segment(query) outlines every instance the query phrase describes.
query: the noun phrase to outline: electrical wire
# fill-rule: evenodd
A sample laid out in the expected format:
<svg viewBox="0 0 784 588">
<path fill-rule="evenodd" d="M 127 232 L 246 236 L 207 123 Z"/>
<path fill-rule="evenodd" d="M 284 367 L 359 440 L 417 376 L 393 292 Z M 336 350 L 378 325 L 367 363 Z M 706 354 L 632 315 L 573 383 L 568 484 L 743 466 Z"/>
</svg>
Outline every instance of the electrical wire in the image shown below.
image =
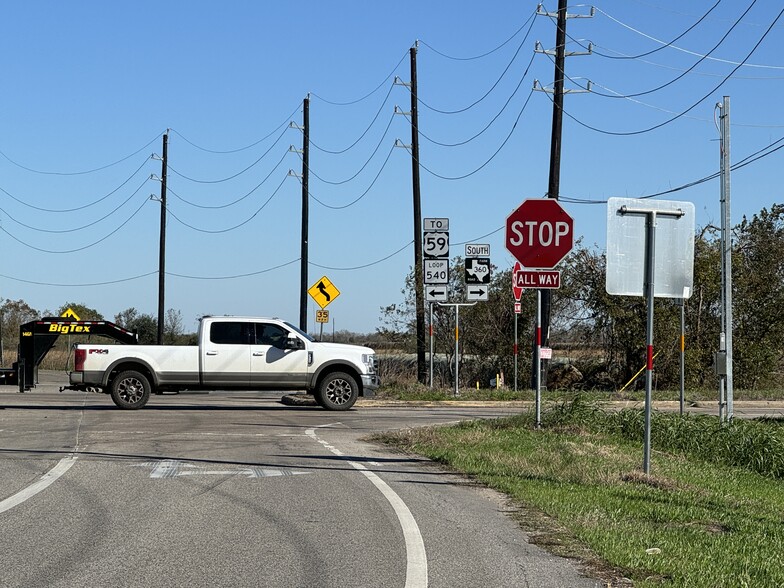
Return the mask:
<svg viewBox="0 0 784 588">
<path fill-rule="evenodd" d="M 697 21 L 680 34 L 670 41 L 665 43 L 658 47 L 649 51 L 633 56 L 619 56 L 607 55 L 597 51 L 592 52 L 604 58 L 615 59 L 638 59 L 655 53 L 671 46 L 690 32 L 709 16 L 712 11 L 720 4 L 722 0 L 717 0 Z"/>
<path fill-rule="evenodd" d="M 408 248 L 414 242 L 413 239 L 401 247 L 401 248 L 382 258 L 362 265 L 349 267 L 336 267 L 321 265 L 315 263 L 309 262 L 309 265 L 322 269 L 334 271 L 353 271 L 370 267 L 381 263 L 393 257 Z"/>
<path fill-rule="evenodd" d="M 447 143 L 436 141 L 420 130 L 419 129 L 419 134 L 428 141 L 436 145 L 444 147 L 455 147 L 464 145 L 472 141 L 482 135 L 500 116 L 504 112 L 514 96 L 516 95 L 523 82 L 524 81 L 535 58 L 536 54 L 532 52 L 532 58 L 519 82 L 500 110 L 490 121 L 484 128 L 474 135 L 466 140 L 455 143 Z M 405 117 L 411 122 L 410 118 L 407 116 Z"/>
<path fill-rule="evenodd" d="M 365 130 L 355 141 L 345 148 L 338 150 L 330 150 L 319 146 L 311 140 L 309 138 L 309 144 L 316 148 L 316 149 L 325 153 L 337 155 L 338 154 L 342 154 L 348 151 L 360 142 L 373 126 L 384 108 L 394 86 L 394 84 L 392 84 L 379 109 L 373 119 Z"/>
<path fill-rule="evenodd" d="M 299 261 L 300 257 L 292 260 L 272 267 L 257 271 L 248 273 L 222 276 L 197 276 L 181 274 L 170 272 L 166 272 L 166 275 L 185 279 L 202 280 L 220 280 L 235 279 L 254 276 L 270 272 L 293 264 Z"/>
<path fill-rule="evenodd" d="M 712 57 L 708 57 L 709 60 L 728 64 L 748 67 L 770 69 L 784 69 L 784 66 L 777 66 L 758 64 L 752 64 L 746 63 L 746 60 L 739 62 Z M 664 44 L 664 42 L 630 26 L 613 17 L 603 10 L 596 8 L 597 11 L 600 12 L 621 26 L 635 33 L 660 44 Z M 699 53 L 670 44 L 669 47 L 685 53 L 700 57 L 703 56 Z"/>
<path fill-rule="evenodd" d="M 673 84 L 683 78 L 709 57 L 722 44 L 750 10 L 756 4 L 757 0 L 753 0 L 746 9 L 719 40 L 710 50 L 706 55 L 702 55 L 697 61 L 684 71 L 674 78 L 663 84 L 651 89 L 639 92 L 620 95 L 608 94 L 600 92 L 590 91 L 595 95 L 617 99 L 622 98 L 633 98 L 653 93 L 663 89 Z M 571 78 L 559 67 L 554 59 L 551 55 L 547 54 L 560 73 L 562 75 L 583 89 L 589 91 L 589 88 L 583 86 L 576 82 Z"/>
<path fill-rule="evenodd" d="M 157 269 L 153 271 L 131 277 L 108 281 L 88 283 L 82 282 L 69 284 L 57 283 L 51 283 L 28 280 L 7 275 L 0 274 L 0 277 L 14 281 L 39 286 L 62 287 L 92 287 L 110 285 L 122 283 L 150 276 L 159 273 Z"/>
<path fill-rule="evenodd" d="M 533 19 L 534 13 L 531 18 L 531 25 L 522 41 L 504 70 L 486 93 L 481 97 L 471 104 L 463 108 L 450 111 L 437 109 L 422 101 L 417 94 L 417 102 L 436 113 L 448 115 L 463 113 L 477 105 L 490 95 L 505 76 L 516 59 L 522 48 L 526 42 L 531 31 L 534 23 Z M 414 91 L 408 85 L 409 92 Z"/>
<path fill-rule="evenodd" d="M 51 213 L 65 213 L 83 210 L 99 203 L 115 193 L 127 184 L 132 178 L 136 176 L 141 169 L 150 161 L 150 157 L 146 157 L 144 161 L 130 176 L 114 189 L 107 194 L 94 201 L 84 205 L 77 207 L 65 209 L 49 209 L 35 206 L 26 202 L 15 196 L 0 186 L 0 192 L 2 192 L 18 203 L 24 206 L 37 211 Z"/>
<path fill-rule="evenodd" d="M 227 208 L 237 204 L 251 195 L 267 181 L 284 160 L 289 151 L 286 151 L 275 166 L 264 178 L 264 179 L 244 195 L 226 204 L 210 206 L 212 205 L 202 205 L 189 201 L 172 190 L 170 185 L 167 186 L 167 194 L 170 193 L 185 204 L 196 208 L 213 210 Z"/>
<path fill-rule="evenodd" d="M 687 114 L 706 99 L 723 85 L 746 62 L 761 44 L 784 13 L 784 9 L 782 9 L 774 20 L 768 27 L 765 32 L 746 56 L 743 61 L 737 64 L 728 75 L 724 77 L 722 81 L 701 98 L 684 111 L 663 122 L 645 129 L 625 132 L 604 130 L 585 123 L 569 113 L 564 108 L 560 109 L 563 113 L 578 124 L 593 131 L 608 135 L 617 136 L 629 136 L 643 134 L 660 128 L 682 117 Z M 553 98 L 547 94 L 548 98 L 554 103 Z"/>
<path fill-rule="evenodd" d="M 737 170 L 766 157 L 784 148 L 784 136 L 774 142 L 750 154 L 729 167 L 731 171 Z M 715 172 L 707 176 L 670 189 L 637 197 L 639 199 L 649 199 L 678 192 L 707 182 L 720 177 L 720 172 Z M 588 199 L 584 199 L 566 196 L 562 196 L 558 199 L 569 203 L 580 204 L 606 204 L 608 200 Z"/>
<path fill-rule="evenodd" d="M 376 88 L 362 97 L 357 99 L 345 102 L 331 101 L 324 98 L 315 93 L 311 92 L 310 95 L 328 104 L 336 106 L 349 106 L 361 102 L 377 92 L 389 79 L 393 77 L 395 72 L 408 55 L 408 50 L 402 57 L 392 70 Z"/>
<path fill-rule="evenodd" d="M 537 13 L 535 9 L 532 14 L 508 39 L 495 48 L 485 53 L 476 56 L 466 57 L 456 57 L 448 55 L 436 49 L 424 41 L 418 41 L 423 45 L 442 57 L 452 60 L 459 61 L 470 61 L 484 58 L 501 49 L 515 38 L 523 29 L 529 21 L 533 21 Z"/>
<path fill-rule="evenodd" d="M 174 128 L 169 130 L 176 134 L 186 142 L 195 148 L 208 153 L 217 154 L 232 154 L 247 150 L 263 142 L 274 134 L 283 127 L 288 125 L 291 119 L 298 112 L 301 107 L 299 104 L 286 119 L 272 131 L 268 134 L 250 144 L 243 147 L 227 150 L 215 150 L 202 147 L 191 141 Z"/>
<path fill-rule="evenodd" d="M 443 176 L 431 170 L 420 161 L 416 161 L 425 171 L 438 178 L 444 180 L 460 180 L 471 176 L 477 173 L 490 163 L 504 147 L 511 137 L 517 127 L 520 119 L 528 104 L 533 93 L 532 89 L 515 121 L 509 133 L 497 150 L 482 164 L 477 168 L 470 172 L 461 176 Z M 413 155 L 410 148 L 406 147 L 407 151 Z"/>
<path fill-rule="evenodd" d="M 84 175 L 104 170 L 119 164 L 133 157 L 147 148 L 154 142 L 164 134 L 160 132 L 158 135 L 142 147 L 130 154 L 112 163 L 92 169 L 73 172 L 63 172 L 40 170 L 28 167 L 21 164 L 12 159 L 1 150 L 0 155 L 12 164 L 26 171 L 33 173 L 44 175 L 71 176 Z"/>
<path fill-rule="evenodd" d="M 276 139 L 274 143 L 257 159 L 245 168 L 236 173 L 221 179 L 213 180 L 205 180 L 193 178 L 185 175 L 181 173 L 167 164 L 167 169 L 184 179 L 197 183 L 206 184 L 213 184 L 225 182 L 233 179 L 245 173 L 258 164 L 273 148 L 280 140 L 288 129 L 287 126 Z"/>
<path fill-rule="evenodd" d="M 175 215 L 169 207 L 166 212 L 179 223 L 188 228 L 198 232 L 210 234 L 219 234 L 229 232 L 238 229 L 251 221 L 265 208 L 278 192 L 283 185 L 288 176 L 285 176 L 277 187 L 262 205 L 247 219 L 231 227 L 223 229 L 216 230 L 202 229 L 189 224 L 185 222 Z"/>
<path fill-rule="evenodd" d="M 319 204 L 326 208 L 334 210 L 341 210 L 350 207 L 358 202 L 367 195 L 377 181 L 388 162 L 395 147 L 395 145 L 393 145 L 381 167 L 370 184 L 362 194 L 347 204 L 339 206 L 335 206 L 327 204 L 318 198 L 309 191 L 308 192 L 309 197 L 311 198 Z"/>
<path fill-rule="evenodd" d="M 55 230 L 39 228 L 23 223 L 15 218 L 2 208 L 0 208 L 0 212 L 2 212 L 13 222 L 27 229 L 39 232 L 54 234 L 59 234 L 75 232 L 91 227 L 106 219 L 120 209 L 136 195 L 149 180 L 147 177 L 132 194 L 123 202 L 101 218 L 89 223 L 76 228 Z"/>
<path fill-rule="evenodd" d="M 307 166 L 308 171 L 316 178 L 324 183 L 332 185 L 341 185 L 349 182 L 356 178 L 367 166 L 377 153 L 389 130 L 394 119 L 394 114 L 390 119 L 388 124 L 381 138 L 369 157 L 356 173 L 346 179 L 338 181 L 333 181 L 325 179 L 318 174 L 309 166 Z M 297 153 L 298 156 L 304 165 L 304 159 L 302 153 Z"/>
<path fill-rule="evenodd" d="M 115 229 L 103 237 L 96 241 L 85 246 L 69 250 L 59 251 L 39 248 L 23 241 L 9 232 L 0 225 L 0 231 L 1 231 L 22 245 L 29 248 L 40 252 L 52 254 L 64 254 L 73 253 L 85 250 L 94 246 L 102 242 L 115 234 L 136 216 L 141 210 L 150 200 L 146 198 L 133 214 Z"/>
</svg>

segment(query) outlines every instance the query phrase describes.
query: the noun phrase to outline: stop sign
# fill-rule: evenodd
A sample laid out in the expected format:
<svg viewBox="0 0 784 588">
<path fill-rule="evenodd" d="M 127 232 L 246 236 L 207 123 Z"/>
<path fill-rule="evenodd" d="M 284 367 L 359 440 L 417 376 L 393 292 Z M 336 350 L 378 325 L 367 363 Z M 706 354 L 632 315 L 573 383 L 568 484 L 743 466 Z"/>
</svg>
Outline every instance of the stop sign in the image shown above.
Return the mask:
<svg viewBox="0 0 784 588">
<path fill-rule="evenodd" d="M 573 248 L 573 220 L 555 199 L 527 199 L 506 218 L 506 247 L 524 267 L 547 269 L 555 267 Z"/>
</svg>

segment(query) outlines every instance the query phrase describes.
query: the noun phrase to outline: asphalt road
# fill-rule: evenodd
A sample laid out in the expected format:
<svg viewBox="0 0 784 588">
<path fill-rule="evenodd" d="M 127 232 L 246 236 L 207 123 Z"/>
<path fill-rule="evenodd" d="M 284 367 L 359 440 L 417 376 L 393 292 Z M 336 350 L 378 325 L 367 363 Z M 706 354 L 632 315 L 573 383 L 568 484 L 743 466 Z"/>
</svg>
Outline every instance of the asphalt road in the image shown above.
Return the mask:
<svg viewBox="0 0 784 588">
<path fill-rule="evenodd" d="M 154 396 L 146 408 L 135 412 L 116 409 L 107 395 L 56 391 L 56 382 L 47 382 L 24 395 L 9 387 L 0 387 L 0 587 L 150 586 L 381 587 L 585 587 L 602 585 L 583 576 L 577 562 L 556 557 L 529 543 L 502 497 L 446 472 L 423 459 L 397 453 L 362 440 L 377 431 L 500 416 L 520 408 L 375 406 L 362 404 L 345 413 L 328 412 L 316 407 L 281 405 L 280 395 L 247 393 Z"/>
</svg>

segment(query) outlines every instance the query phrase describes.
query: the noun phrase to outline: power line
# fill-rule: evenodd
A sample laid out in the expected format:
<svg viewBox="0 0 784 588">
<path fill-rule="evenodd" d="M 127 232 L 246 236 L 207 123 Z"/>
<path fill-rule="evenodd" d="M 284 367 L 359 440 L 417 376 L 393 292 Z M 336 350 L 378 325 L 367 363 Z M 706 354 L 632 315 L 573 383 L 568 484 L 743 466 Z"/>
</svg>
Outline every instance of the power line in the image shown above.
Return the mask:
<svg viewBox="0 0 784 588">
<path fill-rule="evenodd" d="M 403 61 L 408 57 L 408 51 L 406 51 L 400 60 L 392 70 L 376 88 L 360 98 L 354 100 L 343 102 L 331 101 L 324 98 L 315 93 L 311 92 L 310 95 L 328 104 L 336 106 L 347 106 L 355 104 L 365 100 L 377 92 L 389 79 L 393 77 L 395 72 Z"/>
<path fill-rule="evenodd" d="M 215 230 L 203 229 L 196 227 L 185 222 L 178 217 L 169 209 L 167 210 L 168 214 L 174 218 L 179 223 L 188 228 L 198 232 L 212 234 L 217 234 L 229 232 L 238 229 L 251 221 L 265 208 L 278 192 L 283 185 L 287 177 L 285 175 L 284 178 L 273 192 L 257 210 L 249 217 L 243 221 L 229 228 Z"/>
<path fill-rule="evenodd" d="M 777 66 L 757 64 L 747 64 L 745 59 L 741 62 L 737 62 L 729 60 L 711 57 L 707 57 L 709 60 L 728 64 L 748 67 L 770 69 L 784 69 L 784 66 Z M 596 8 L 597 11 L 600 12 L 621 26 L 637 34 L 661 44 L 664 44 L 665 42 L 632 27 L 613 17 L 603 10 Z M 670 47 L 676 50 L 699 57 L 703 57 L 702 54 L 679 47 L 671 44 Z M 772 25 L 768 27 L 768 31 L 776 24 L 777 18 Z"/>
<path fill-rule="evenodd" d="M 367 166 L 377 153 L 389 130 L 394 119 L 394 114 L 390 119 L 384 132 L 378 143 L 367 160 L 365 162 L 358 171 L 348 178 L 338 181 L 327 180 L 316 173 L 311 166 L 307 166 L 308 171 L 319 180 L 327 184 L 334 185 L 341 185 L 349 182 L 356 178 Z M 303 160 L 302 154 L 297 153 L 298 157 Z"/>
<path fill-rule="evenodd" d="M 262 181 L 244 195 L 226 204 L 218 205 L 204 205 L 189 201 L 172 190 L 170 186 L 167 186 L 167 191 L 184 203 L 190 206 L 202 209 L 208 209 L 213 210 L 227 208 L 236 204 L 249 197 L 266 182 L 280 165 L 288 154 L 290 152 L 287 150 L 278 162 Z"/>
<path fill-rule="evenodd" d="M 75 249 L 61 251 L 51 250 L 36 247 L 19 239 L 0 225 L 0 231 L 1 231 L 22 245 L 29 248 L 40 252 L 52 254 L 64 254 L 73 253 L 85 250 L 102 242 L 115 234 L 136 216 L 141 210 L 150 200 L 146 198 L 133 214 L 115 229 L 103 237 L 92 243 Z"/>
<path fill-rule="evenodd" d="M 749 11 L 756 4 L 757 0 L 752 0 L 751 4 L 745 10 L 720 39 L 710 50 L 706 55 L 702 55 L 697 61 L 684 71 L 671 80 L 657 87 L 645 91 L 620 95 L 608 94 L 592 91 L 592 93 L 603 97 L 616 98 L 632 98 L 653 93 L 663 89 L 673 84 L 683 78 L 704 61 L 721 45 Z M 587 90 L 590 88 L 586 88 L 577 83 L 559 68 L 560 73 L 582 88 Z M 548 53 L 548 57 L 552 58 Z"/>
<path fill-rule="evenodd" d="M 40 170 L 25 166 L 12 159 L 1 150 L 0 155 L 12 164 L 24 170 L 34 173 L 44 175 L 71 176 L 84 175 L 104 170 L 119 164 L 133 157 L 147 148 L 160 138 L 163 133 L 159 134 L 142 147 L 130 154 L 112 163 L 101 166 L 93 169 L 71 172 L 64 172 Z"/>
<path fill-rule="evenodd" d="M 444 147 L 455 147 L 464 145 L 472 141 L 482 135 L 500 116 L 504 112 L 514 96 L 516 95 L 523 82 L 524 81 L 535 58 L 536 54 L 532 52 L 532 57 L 519 82 L 512 93 L 507 99 L 501 109 L 490 121 L 484 128 L 474 135 L 466 140 L 455 143 L 447 143 L 436 141 L 420 130 L 419 129 L 420 135 L 433 144 Z M 410 117 L 406 117 L 410 122 Z"/>
<path fill-rule="evenodd" d="M 619 56 L 607 55 L 594 50 L 593 53 L 605 58 L 614 59 L 638 59 L 652 54 L 671 46 L 690 32 L 709 16 L 712 11 L 720 4 L 722 0 L 717 0 L 699 19 L 680 34 L 673 39 L 652 50 L 633 56 Z M 571 40 L 573 38 L 567 34 Z"/>
<path fill-rule="evenodd" d="M 245 168 L 229 176 L 215 180 L 205 180 L 193 178 L 180 173 L 169 165 L 167 165 L 167 169 L 184 179 L 197 183 L 208 184 L 213 184 L 225 182 L 233 179 L 245 173 L 258 164 L 273 148 L 280 140 L 288 129 L 288 127 L 286 127 L 267 150 L 257 159 Z"/>
<path fill-rule="evenodd" d="M 364 192 L 347 204 L 339 206 L 329 205 L 317 197 L 308 189 L 308 196 L 322 206 L 329 209 L 336 210 L 341 210 L 349 207 L 357 203 L 368 194 L 380 176 L 387 164 L 396 145 L 393 145 L 387 155 L 381 167 L 374 178 Z"/>
<path fill-rule="evenodd" d="M 436 49 L 424 41 L 420 41 L 418 42 L 427 47 L 437 54 L 448 59 L 458 61 L 470 61 L 484 58 L 501 49 L 515 38 L 525 27 L 528 22 L 533 20 L 536 15 L 536 10 L 534 10 L 530 17 L 509 38 L 498 46 L 489 51 L 479 55 L 468 57 L 457 57 L 448 55 Z"/>
<path fill-rule="evenodd" d="M 157 275 L 159 271 L 155 270 L 146 273 L 130 277 L 107 281 L 88 283 L 83 282 L 67 284 L 59 283 L 52 283 L 28 280 L 11 276 L 0 274 L 0 277 L 11 280 L 23 283 L 40 286 L 61 287 L 92 287 L 110 285 L 131 281 L 146 277 L 153 275 Z"/>
<path fill-rule="evenodd" d="M 57 229 L 59 230 L 38 228 L 24 223 L 16 219 L 6 211 L 0 207 L 0 212 L 2 212 L 13 222 L 27 229 L 39 232 L 54 234 L 59 234 L 75 232 L 91 227 L 106 219 L 120 209 L 136 195 L 147 182 L 150 178 L 145 178 L 145 180 L 141 183 L 137 189 L 133 191 L 129 197 L 111 211 L 99 219 L 79 227 L 68 229 Z"/>
<path fill-rule="evenodd" d="M 228 150 L 216 150 L 203 147 L 191 141 L 175 129 L 169 129 L 176 134 L 186 142 L 195 148 L 208 153 L 217 154 L 231 154 L 243 151 L 251 148 L 263 142 L 274 134 L 283 127 L 286 126 L 299 109 L 299 104 L 286 119 L 272 131 L 263 137 L 246 146 Z"/>
<path fill-rule="evenodd" d="M 318 150 L 326 153 L 335 155 L 345 153 L 361 141 L 373 126 L 384 108 L 394 86 L 394 84 L 391 84 L 389 90 L 376 114 L 368 126 L 356 140 L 348 146 L 339 150 L 331 150 L 323 148 L 319 146 L 311 140 L 309 140 L 310 144 Z"/>
<path fill-rule="evenodd" d="M 663 122 L 645 129 L 625 132 L 604 130 L 585 123 L 569 113 L 564 108 L 561 112 L 580 125 L 593 131 L 608 135 L 617 136 L 629 136 L 643 134 L 660 128 L 682 117 L 687 114 L 706 99 L 723 85 L 751 56 L 761 44 L 784 13 L 783 8 L 741 63 L 738 63 L 729 74 L 722 79 L 722 81 L 701 98 L 684 111 Z M 552 99 L 548 93 L 548 99 Z"/>
<path fill-rule="evenodd" d="M 471 104 L 463 108 L 450 111 L 436 109 L 425 102 L 417 95 L 417 102 L 429 109 L 440 114 L 450 115 L 464 112 L 472 108 L 489 96 L 505 76 L 516 59 L 523 46 L 527 41 L 529 35 L 533 27 L 534 21 L 532 20 L 536 13 L 530 17 L 531 24 L 525 36 L 515 52 L 513 56 L 503 71 L 487 92 L 481 97 Z M 409 86 L 409 92 L 412 90 Z M 529 71 L 527 67 L 526 72 Z"/>
<path fill-rule="evenodd" d="M 515 130 L 523 113 L 524 112 L 533 93 L 533 90 L 531 90 L 509 133 L 497 150 L 483 163 L 479 167 L 468 173 L 460 176 L 447 176 L 441 175 L 431 170 L 420 161 L 416 162 L 430 174 L 440 179 L 447 180 L 459 180 L 464 179 L 479 172 L 493 160 L 504 147 L 511 137 Z M 409 148 L 406 148 L 409 153 L 411 152 Z"/>
<path fill-rule="evenodd" d="M 73 212 L 86 209 L 99 203 L 115 193 L 127 184 L 132 178 L 136 176 L 141 169 L 150 161 L 150 157 L 146 157 L 144 161 L 130 176 L 114 189 L 105 195 L 94 201 L 84 205 L 77 207 L 65 209 L 49 209 L 35 206 L 26 202 L 15 196 L 0 186 L 0 191 L 7 195 L 18 203 L 24 206 L 41 212 L 54 213 L 64 213 Z"/>
</svg>

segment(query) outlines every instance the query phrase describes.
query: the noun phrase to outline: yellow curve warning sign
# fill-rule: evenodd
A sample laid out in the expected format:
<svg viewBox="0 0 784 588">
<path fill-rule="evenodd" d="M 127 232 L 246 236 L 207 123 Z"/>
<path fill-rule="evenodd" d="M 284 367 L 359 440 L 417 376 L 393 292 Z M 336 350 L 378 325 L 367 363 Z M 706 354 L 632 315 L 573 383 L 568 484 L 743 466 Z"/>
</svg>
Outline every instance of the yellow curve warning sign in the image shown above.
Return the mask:
<svg viewBox="0 0 784 588">
<path fill-rule="evenodd" d="M 308 292 L 308 293 L 321 308 L 323 309 L 331 303 L 336 298 L 340 295 L 340 291 L 332 283 L 326 276 L 324 276 L 312 285 Z"/>
</svg>

